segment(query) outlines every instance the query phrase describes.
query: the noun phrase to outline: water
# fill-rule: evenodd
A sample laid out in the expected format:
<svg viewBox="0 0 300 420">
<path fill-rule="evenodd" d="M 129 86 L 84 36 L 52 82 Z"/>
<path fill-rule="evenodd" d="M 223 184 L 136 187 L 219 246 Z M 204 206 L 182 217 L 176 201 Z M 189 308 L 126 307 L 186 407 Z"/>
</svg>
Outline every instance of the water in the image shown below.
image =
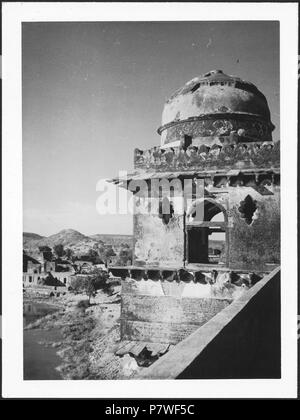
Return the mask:
<svg viewBox="0 0 300 420">
<path fill-rule="evenodd" d="M 57 348 L 49 347 L 40 343 L 43 342 L 57 342 L 62 340 L 61 332 L 57 329 L 46 330 L 38 329 L 31 330 L 24 330 L 23 339 L 24 337 L 24 380 L 57 380 L 62 379 L 59 373 L 55 368 L 61 364 L 61 358 L 56 354 Z M 23 322 L 24 326 L 44 316 L 57 310 L 55 307 L 42 303 L 34 303 L 30 302 L 23 305 Z"/>
<path fill-rule="evenodd" d="M 45 303 L 44 303 L 27 302 L 23 304 L 23 326 L 25 326 L 39 319 L 40 318 L 45 316 L 58 310 L 59 309 L 53 306 Z"/>
</svg>

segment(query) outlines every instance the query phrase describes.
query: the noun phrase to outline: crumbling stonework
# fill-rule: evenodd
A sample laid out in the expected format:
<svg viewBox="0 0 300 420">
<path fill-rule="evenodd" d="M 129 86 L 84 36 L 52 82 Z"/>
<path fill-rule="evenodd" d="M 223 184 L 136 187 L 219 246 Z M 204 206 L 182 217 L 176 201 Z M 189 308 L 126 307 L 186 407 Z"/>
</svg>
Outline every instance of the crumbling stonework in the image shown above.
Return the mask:
<svg viewBox="0 0 300 420">
<path fill-rule="evenodd" d="M 122 277 L 121 339 L 176 343 L 208 320 L 280 263 L 280 143 L 272 140 L 273 127 L 266 98 L 253 84 L 216 70 L 194 79 L 187 83 L 166 101 L 163 113 L 162 124 L 158 131 L 161 136 L 161 146 L 144 151 L 136 149 L 134 153 L 134 172 L 127 177 L 111 181 L 134 192 L 135 211 L 134 218 L 134 250 L 133 267 L 111 268 L 114 275 Z M 194 187 L 201 184 L 202 198 L 191 196 L 192 202 L 186 207 L 182 190 L 187 179 Z M 154 179 L 180 182 L 173 191 L 162 188 L 158 196 L 150 187 Z M 145 181 L 150 189 L 143 197 L 131 188 L 131 182 Z M 213 250 L 211 237 L 215 234 L 221 236 L 222 245 Z M 163 200 L 167 200 L 173 208 L 166 214 L 160 213 Z M 202 220 L 196 218 L 196 208 L 201 205 L 203 209 Z M 138 211 L 141 207 L 146 208 L 150 205 L 157 211 L 147 213 Z"/>
<path fill-rule="evenodd" d="M 122 299 L 121 322 L 121 335 L 122 339 L 129 339 L 154 342 L 162 342 L 175 344 L 180 341 L 200 326 L 206 322 L 229 304 L 232 300 L 222 299 L 175 297 L 171 296 L 143 295 L 133 295 L 123 294 Z"/>
</svg>

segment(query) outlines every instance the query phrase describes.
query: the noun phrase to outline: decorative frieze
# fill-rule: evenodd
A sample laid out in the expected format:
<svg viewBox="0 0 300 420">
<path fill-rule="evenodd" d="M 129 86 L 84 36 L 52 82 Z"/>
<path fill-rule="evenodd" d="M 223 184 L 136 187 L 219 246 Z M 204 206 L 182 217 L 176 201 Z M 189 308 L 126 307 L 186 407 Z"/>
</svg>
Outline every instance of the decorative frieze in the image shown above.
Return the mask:
<svg viewBox="0 0 300 420">
<path fill-rule="evenodd" d="M 165 145 L 181 139 L 185 136 L 189 136 L 193 138 L 202 137 L 229 136 L 235 133 L 242 138 L 254 141 L 272 141 L 272 137 L 271 133 L 274 128 L 272 124 L 255 118 L 249 118 L 248 114 L 246 118 L 243 116 L 237 117 L 234 115 L 231 119 L 228 115 L 220 113 L 221 114 L 213 114 L 210 119 L 209 115 L 196 117 L 192 117 L 186 120 L 177 121 L 175 120 L 170 123 L 166 124 L 158 129 L 158 133 L 161 134 L 166 131 L 164 142 Z"/>
<path fill-rule="evenodd" d="M 186 171 L 196 170 L 203 171 L 212 169 L 221 170 L 219 169 L 272 168 L 280 168 L 280 143 L 265 142 L 263 143 L 242 143 L 227 145 L 221 145 L 215 144 L 210 148 L 203 145 L 199 147 L 191 146 L 187 148 L 181 147 L 162 149 L 157 147 L 144 151 L 135 148 L 134 161 L 135 169 L 139 169 L 161 171 L 177 171 L 188 170 Z"/>
</svg>

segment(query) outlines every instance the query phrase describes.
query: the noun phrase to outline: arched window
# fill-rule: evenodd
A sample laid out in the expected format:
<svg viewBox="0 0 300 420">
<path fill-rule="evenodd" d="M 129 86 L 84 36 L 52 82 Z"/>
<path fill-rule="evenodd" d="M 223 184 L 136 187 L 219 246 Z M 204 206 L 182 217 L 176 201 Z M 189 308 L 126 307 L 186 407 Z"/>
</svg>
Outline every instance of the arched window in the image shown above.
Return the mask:
<svg viewBox="0 0 300 420">
<path fill-rule="evenodd" d="M 227 264 L 227 259 L 226 232 L 227 228 L 227 217 L 226 210 L 218 203 L 211 199 L 203 199 L 201 200 L 196 200 L 187 211 L 186 230 L 186 257 L 187 263 L 202 264 Z"/>
</svg>

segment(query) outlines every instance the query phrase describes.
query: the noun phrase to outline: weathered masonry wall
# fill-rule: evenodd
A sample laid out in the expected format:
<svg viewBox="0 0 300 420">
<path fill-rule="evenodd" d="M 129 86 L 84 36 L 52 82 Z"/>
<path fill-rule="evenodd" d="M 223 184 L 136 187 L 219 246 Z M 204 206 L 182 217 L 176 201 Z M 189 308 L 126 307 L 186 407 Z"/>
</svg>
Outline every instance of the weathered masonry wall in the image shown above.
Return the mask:
<svg viewBox="0 0 300 420">
<path fill-rule="evenodd" d="M 232 301 L 228 299 L 204 298 L 182 297 L 185 287 L 190 288 L 190 286 L 183 283 L 179 285 L 174 282 L 172 287 L 168 281 L 163 282 L 159 281 L 153 282 L 151 280 L 138 282 L 131 279 L 122 281 L 121 309 L 121 338 L 124 340 L 130 340 L 154 342 L 169 343 L 176 344 L 194 331 L 227 306 Z M 165 283 L 166 287 L 162 284 Z"/>
<path fill-rule="evenodd" d="M 135 379 L 230 379 L 281 378 L 281 343 L 280 314 L 280 267 L 278 267 L 230 305 L 178 344 L 151 366 L 139 374 Z"/>
<path fill-rule="evenodd" d="M 144 151 L 135 148 L 134 163 L 136 169 L 163 171 L 194 170 L 198 171 L 213 170 L 225 170 L 229 171 L 233 169 L 274 168 L 280 169 L 280 142 L 273 143 L 269 142 L 265 142 L 262 144 L 258 142 L 253 142 L 240 144 L 235 142 L 242 140 L 237 136 L 214 136 L 197 138 L 193 140 L 193 147 L 186 150 L 177 148 L 164 150 L 156 147 Z M 182 130 L 184 125 L 174 126 L 174 128 Z M 181 138 L 183 138 L 185 133 L 181 132 Z"/>
<path fill-rule="evenodd" d="M 180 205 L 182 209 L 182 199 L 173 199 L 172 202 L 175 208 L 175 213 L 168 223 L 165 224 L 159 214 L 159 198 L 150 196 L 149 199 L 140 198 L 136 198 L 135 206 L 136 210 L 134 217 L 134 265 L 152 265 L 157 266 L 163 263 L 164 266 L 182 265 L 184 256 L 184 223 L 182 210 L 180 210 Z M 151 214 L 143 214 L 142 210 L 147 208 L 147 206 L 151 206 Z M 170 191 L 164 192 L 165 196 L 169 197 Z"/>
<path fill-rule="evenodd" d="M 258 189 L 248 186 L 239 186 L 215 189 L 213 201 L 222 206 L 225 210 L 228 221 L 226 228 L 226 254 L 225 265 L 231 270 L 270 271 L 280 263 L 280 185 L 268 186 Z M 150 266 L 181 267 L 188 258 L 188 250 L 185 250 L 187 242 L 184 219 L 184 215 L 177 211 L 166 225 L 161 218 L 158 214 L 134 214 L 134 236 L 135 240 L 134 265 L 141 266 Z M 247 223 L 240 209 L 242 203 L 246 197 L 250 197 L 256 208 L 251 217 L 251 223 Z M 151 204 L 158 209 L 158 199 L 151 198 Z"/>
<path fill-rule="evenodd" d="M 134 218 L 135 255 L 135 264 L 140 265 L 160 265 L 162 261 L 165 266 L 183 265 L 184 247 L 184 239 L 183 216 L 177 215 L 170 221 L 168 225 L 164 225 L 161 219 L 156 215 L 135 215 Z"/>
<path fill-rule="evenodd" d="M 229 256 L 229 268 L 234 269 L 234 268 L 254 270 L 270 271 L 280 263 L 280 186 L 273 186 L 271 195 L 263 195 L 251 188 L 242 187 L 232 188 L 229 195 L 230 216 L 229 237 L 228 241 L 230 249 Z M 241 216 L 239 209 L 241 201 L 248 195 L 256 202 L 257 209 L 253 215 L 253 220 L 251 224 L 247 224 Z"/>
</svg>

